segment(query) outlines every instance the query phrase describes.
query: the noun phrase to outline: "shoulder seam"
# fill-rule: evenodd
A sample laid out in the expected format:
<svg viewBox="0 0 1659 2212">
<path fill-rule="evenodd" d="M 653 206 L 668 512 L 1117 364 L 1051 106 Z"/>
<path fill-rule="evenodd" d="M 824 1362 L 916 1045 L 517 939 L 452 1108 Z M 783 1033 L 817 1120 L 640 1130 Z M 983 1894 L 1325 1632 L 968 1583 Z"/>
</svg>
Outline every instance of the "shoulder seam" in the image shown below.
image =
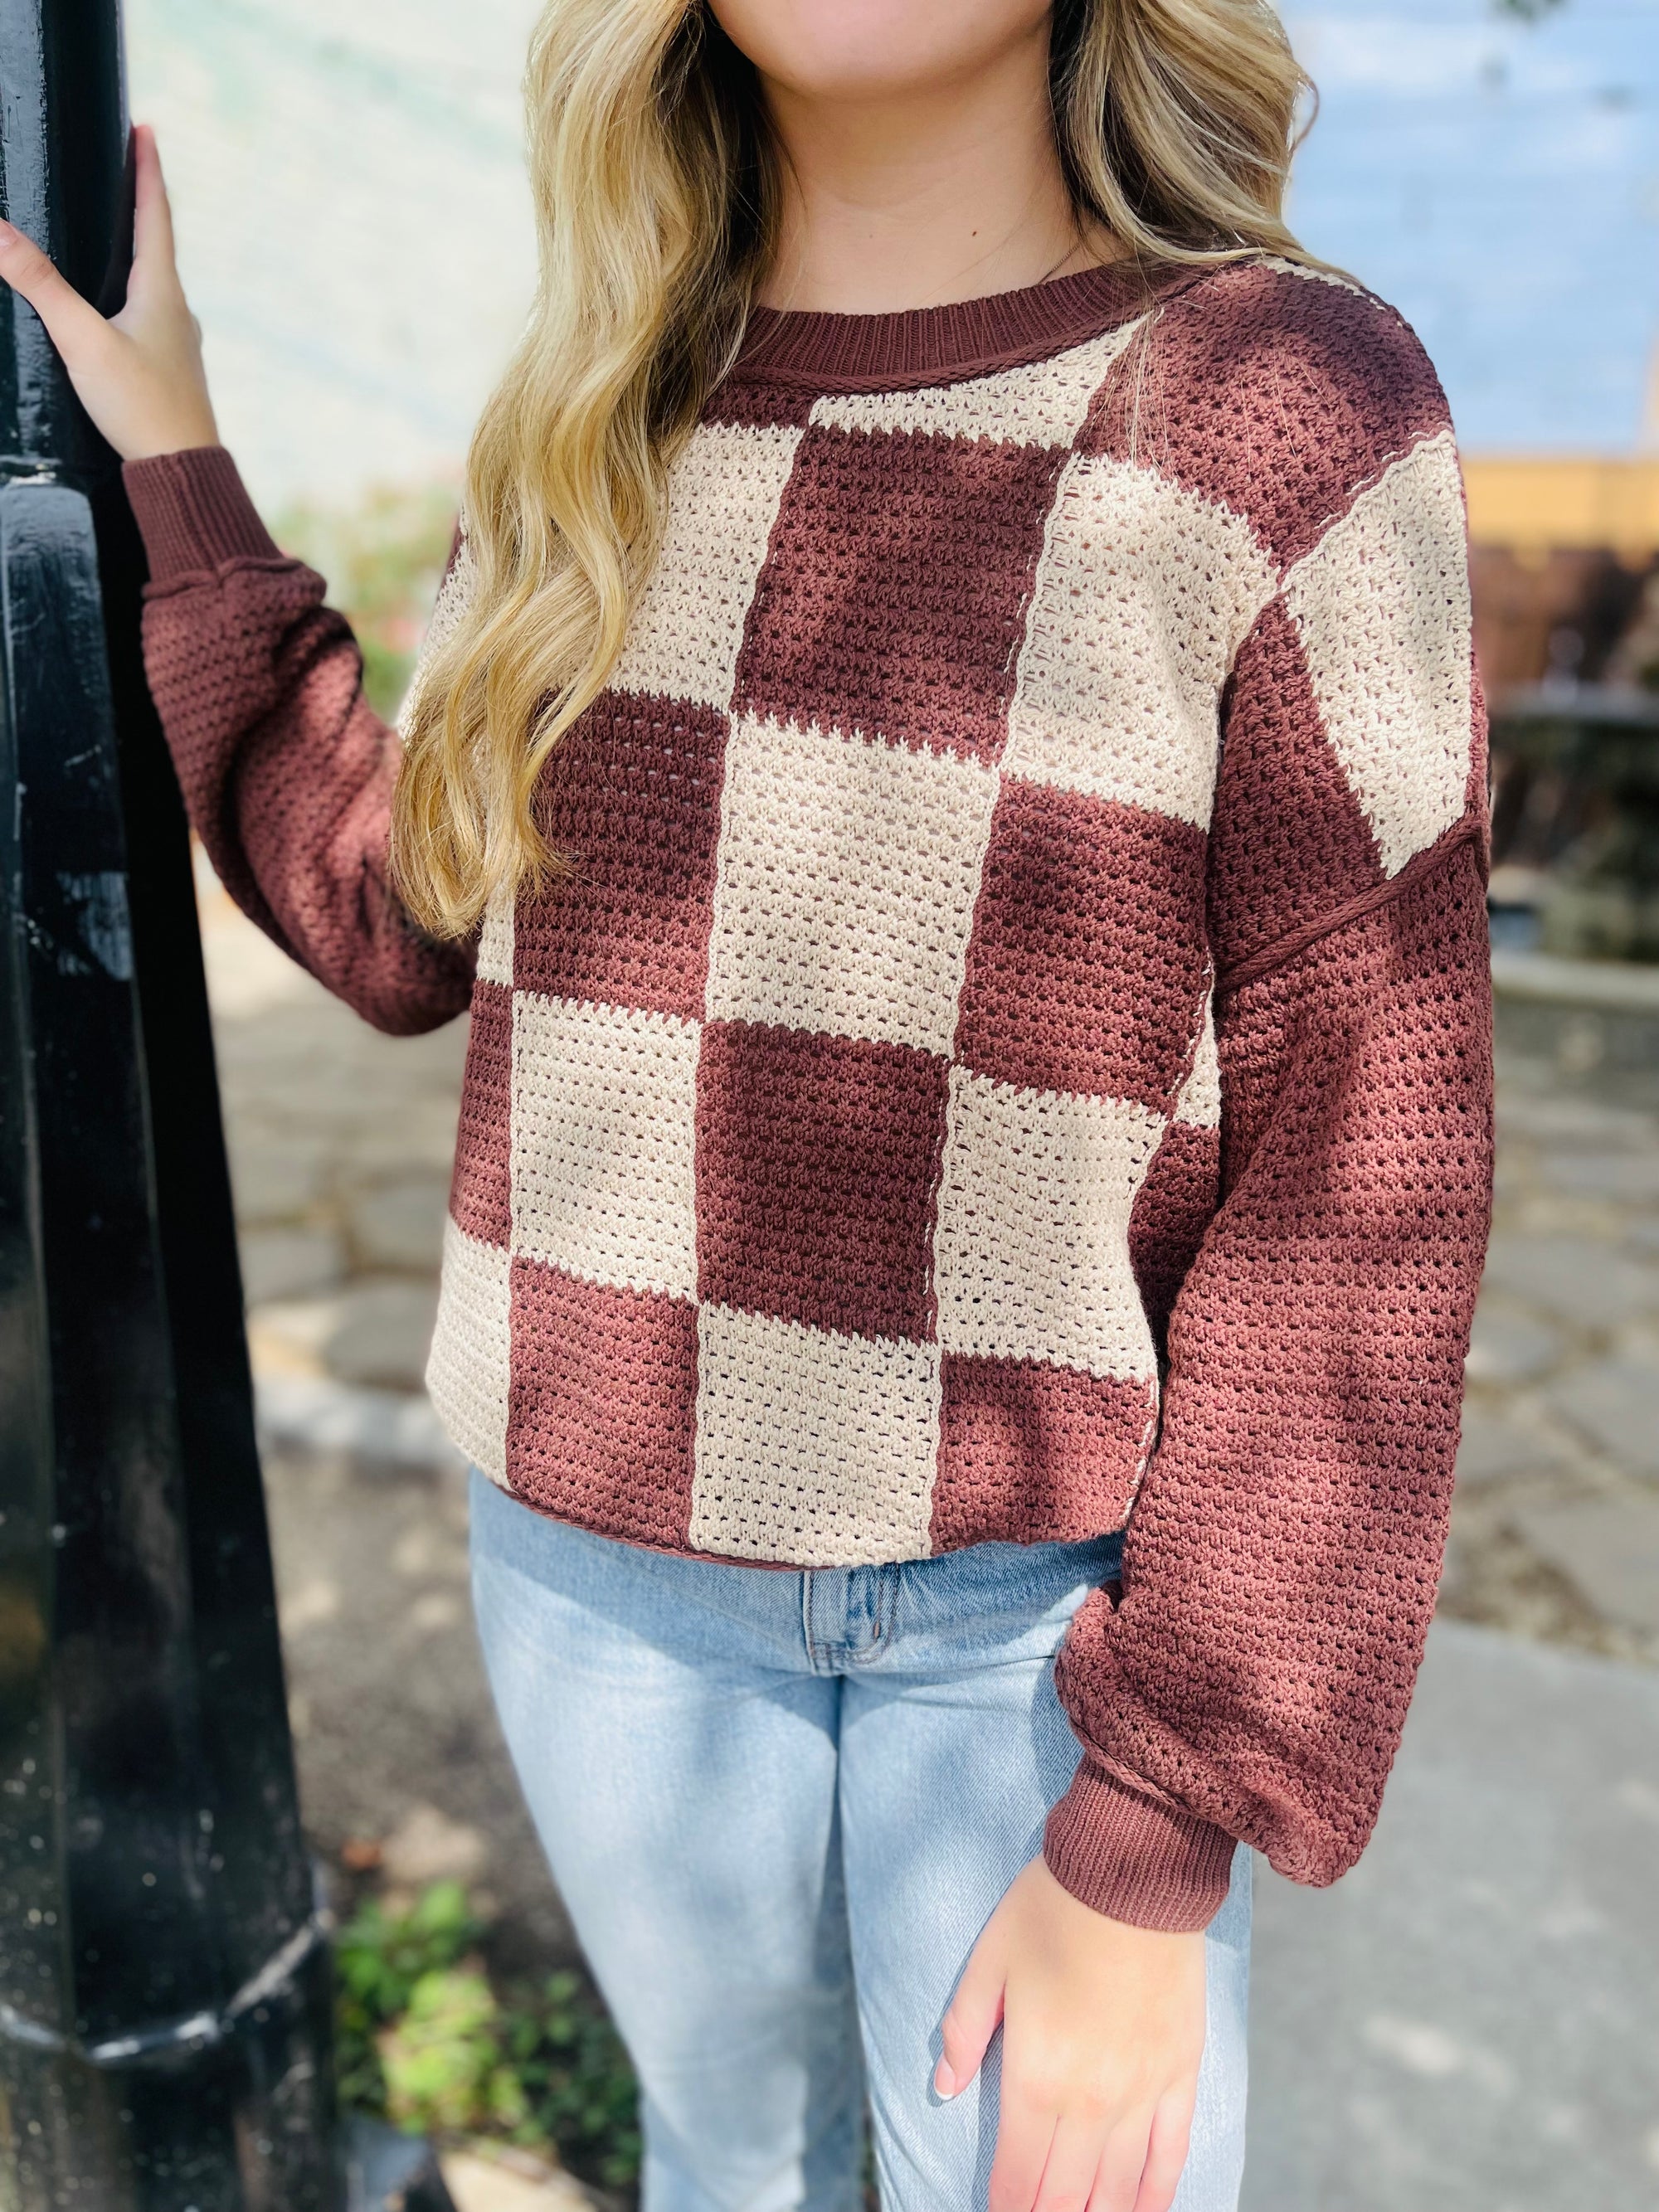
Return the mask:
<svg viewBox="0 0 1659 2212">
<path fill-rule="evenodd" d="M 1313 281 L 1369 307 L 1414 337 L 1403 312 L 1361 282 L 1344 274 L 1330 274 L 1310 268 L 1306 270 L 1263 249 L 1194 268 L 1186 278 L 1170 284 L 1159 299 L 1160 307 L 1188 300 L 1209 287 L 1240 272 L 1253 270 L 1273 275 L 1292 285 Z"/>
<path fill-rule="evenodd" d="M 1385 908 L 1428 875 L 1465 843 L 1473 842 L 1484 845 L 1487 827 L 1480 810 L 1471 809 L 1431 845 L 1415 855 L 1395 876 L 1346 902 L 1331 912 L 1260 949 L 1217 978 L 1217 998 L 1230 994 L 1285 964 L 1317 942 L 1353 921 Z"/>
</svg>

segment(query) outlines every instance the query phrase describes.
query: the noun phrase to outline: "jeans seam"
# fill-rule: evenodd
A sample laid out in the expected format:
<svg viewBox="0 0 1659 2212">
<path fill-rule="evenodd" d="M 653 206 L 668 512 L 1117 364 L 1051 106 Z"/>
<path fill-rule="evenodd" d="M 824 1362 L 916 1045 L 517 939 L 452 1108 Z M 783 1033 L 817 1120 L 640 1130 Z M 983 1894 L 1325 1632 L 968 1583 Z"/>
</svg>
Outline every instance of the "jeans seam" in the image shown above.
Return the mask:
<svg viewBox="0 0 1659 2212">
<path fill-rule="evenodd" d="M 870 1642 L 866 1650 L 859 1655 L 860 1661 L 867 1663 L 882 1656 L 891 1642 L 901 1571 L 896 1565 L 884 1564 L 876 1570 L 875 1600 Z"/>
<path fill-rule="evenodd" d="M 813 1571 L 808 1569 L 802 1571 L 802 1626 L 804 1640 L 810 1667 L 814 1674 L 822 1674 L 826 1672 L 815 1634 L 813 1620 L 813 1599 L 815 1579 Z"/>
</svg>

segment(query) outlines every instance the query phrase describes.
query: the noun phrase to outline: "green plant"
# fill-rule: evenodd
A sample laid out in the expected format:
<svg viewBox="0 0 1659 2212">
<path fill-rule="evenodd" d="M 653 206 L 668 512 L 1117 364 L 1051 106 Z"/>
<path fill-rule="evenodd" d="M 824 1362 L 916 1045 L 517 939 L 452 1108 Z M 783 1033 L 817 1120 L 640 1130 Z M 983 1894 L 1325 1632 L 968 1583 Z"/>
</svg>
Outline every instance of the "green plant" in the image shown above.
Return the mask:
<svg viewBox="0 0 1659 2212">
<path fill-rule="evenodd" d="M 386 2090 L 386 2115 L 395 2124 L 412 2132 L 451 2136 L 503 2130 L 522 2141 L 531 2122 L 528 2104 L 518 2075 L 506 2060 L 504 2022 L 501 2004 L 482 1972 L 464 1967 L 430 1972 L 416 1982 L 404 2012 L 377 2039 Z"/>
<path fill-rule="evenodd" d="M 558 2156 L 575 2172 L 609 2188 L 626 2190 L 637 2177 L 640 2156 L 636 2086 L 623 2044 L 601 2005 L 574 1972 L 556 1973 L 537 1990 L 496 1990 L 481 1961 L 478 1948 L 486 1932 L 459 1885 L 444 1882 L 428 1890 L 408 1913 L 393 1916 L 370 1902 L 343 1929 L 337 1942 L 337 2064 L 342 2106 L 385 2118 L 411 2132 L 489 2137 Z"/>
<path fill-rule="evenodd" d="M 340 1932 L 336 1943 L 337 1998 L 337 2073 L 343 2105 L 377 2113 L 386 2110 L 386 2084 L 377 2038 L 407 2010 L 417 1984 L 426 1977 L 449 1970 L 475 1945 L 482 1934 L 461 1885 L 449 1881 L 428 1887 L 408 1914 L 389 1917 L 376 1902 L 368 1903 Z"/>
<path fill-rule="evenodd" d="M 516 2010 L 508 2020 L 507 2047 L 510 2063 L 529 2103 L 532 2126 L 555 2144 L 568 2164 L 608 2187 L 625 2187 L 637 2177 L 640 2158 L 636 2085 L 625 2050 L 609 2018 L 573 1972 L 554 1974 L 544 1985 L 539 2003 Z"/>
<path fill-rule="evenodd" d="M 375 710 L 387 719 L 395 714 L 409 680 L 453 540 L 459 499 L 453 488 L 440 484 L 410 489 L 383 489 L 368 494 L 361 505 L 347 512 L 301 505 L 285 511 L 272 523 L 272 533 L 283 550 L 307 562 L 326 578 L 331 602 L 349 617 L 363 653 L 365 691 Z"/>
</svg>

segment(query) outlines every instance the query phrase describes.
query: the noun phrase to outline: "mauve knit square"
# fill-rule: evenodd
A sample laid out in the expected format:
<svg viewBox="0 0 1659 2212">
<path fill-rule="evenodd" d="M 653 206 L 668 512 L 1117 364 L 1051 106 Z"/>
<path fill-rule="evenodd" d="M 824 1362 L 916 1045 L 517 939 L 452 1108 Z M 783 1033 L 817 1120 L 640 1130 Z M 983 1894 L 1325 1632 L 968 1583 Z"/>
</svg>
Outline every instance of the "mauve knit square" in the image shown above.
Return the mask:
<svg viewBox="0 0 1659 2212">
<path fill-rule="evenodd" d="M 554 749 L 538 798 L 538 819 L 549 844 L 568 869 L 547 896 L 521 898 L 515 925 L 514 979 L 517 988 L 576 1001 L 587 1000 L 693 1018 L 702 1014 L 713 894 L 726 718 L 711 708 L 630 694 L 605 693 Z"/>
<path fill-rule="evenodd" d="M 601 1285 L 535 1261 L 517 1258 L 511 1273 L 512 1372 L 506 1451 L 507 1479 L 516 1494 L 548 1514 L 629 1540 L 672 1548 L 684 1546 L 690 1516 L 696 1381 L 696 1314 L 690 1303 L 659 1294 Z"/>
<path fill-rule="evenodd" d="M 511 1229 L 512 993 L 500 985 L 481 980 L 474 984 L 461 1107 L 449 1206 L 453 1220 L 468 1236 L 502 1248 L 509 1245 Z"/>
<path fill-rule="evenodd" d="M 948 1065 L 944 1059 L 911 1048 L 751 1024 L 716 1022 L 704 1030 L 698 1072 L 697 1167 L 699 1298 L 848 1334 L 927 1339 L 933 1334 L 930 1274 L 931 1209 L 945 1134 Z"/>
<path fill-rule="evenodd" d="M 1155 1400 L 1149 1384 L 1095 1376 L 1049 1364 L 945 1354 L 942 1370 L 941 1443 L 933 1497 L 932 1543 L 936 1552 L 986 1541 L 1072 1541 L 1116 1528 L 1127 1513 L 1133 1473 L 1150 1430 Z"/>
<path fill-rule="evenodd" d="M 976 440 L 896 433 L 855 434 L 816 427 L 805 432 L 781 506 L 738 671 L 734 702 L 738 709 L 994 761 L 1001 751 L 1024 617 L 1062 452 Z"/>
</svg>

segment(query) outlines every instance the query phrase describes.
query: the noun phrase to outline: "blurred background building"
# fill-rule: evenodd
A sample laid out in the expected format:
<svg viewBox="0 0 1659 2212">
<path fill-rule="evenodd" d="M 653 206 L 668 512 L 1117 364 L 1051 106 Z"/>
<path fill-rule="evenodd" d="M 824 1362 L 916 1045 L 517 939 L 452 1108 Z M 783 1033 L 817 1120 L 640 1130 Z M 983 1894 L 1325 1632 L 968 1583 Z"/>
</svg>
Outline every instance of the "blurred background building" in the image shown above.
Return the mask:
<svg viewBox="0 0 1659 2212">
<path fill-rule="evenodd" d="M 1323 98 L 1295 184 L 1293 218 L 1309 245 L 1398 304 L 1424 337 L 1446 381 L 1468 459 L 1480 653 L 1497 712 L 1500 1160 L 1498 1231 L 1478 1321 L 1443 1615 L 1376 1847 L 1328 1899 L 1262 1882 L 1251 2203 L 1258 2212 L 1556 2212 L 1659 2205 L 1659 1926 L 1651 1881 L 1659 1804 L 1659 0 L 1559 0 L 1526 21 L 1493 0 L 1285 0 L 1286 21 Z M 466 1613 L 464 1492 L 422 1395 L 465 1024 L 416 1042 L 378 1038 L 287 962 L 204 877 L 203 902 L 307 1818 L 339 1887 L 395 1915 L 442 1876 L 470 1886 L 492 1985 L 503 1990 L 570 1950 L 488 1711 Z M 223 431 L 281 540 L 319 565 L 358 627 L 377 703 L 394 707 L 436 585 L 471 424 L 527 307 L 533 263 L 515 88 L 535 0 L 127 0 L 134 112 L 157 123 Z M 532 2136 L 620 2188 L 629 2172 L 625 2069 L 567 1997 L 556 2010 L 568 2093 L 537 2089 Z M 352 2096 L 396 2100 L 369 2029 L 409 2008 L 413 1960 L 456 1961 L 455 1918 L 438 1911 L 425 1935 L 367 1921 Z M 411 2117 L 496 2136 L 488 1989 L 459 1992 L 477 2081 Z"/>
<path fill-rule="evenodd" d="M 476 413 L 528 308 L 534 246 L 523 171 L 519 82 L 536 0 L 129 0 L 127 14 L 132 112 L 155 124 L 175 203 L 183 270 L 202 324 L 222 428 L 258 499 L 271 512 L 306 499 L 346 508 L 370 485 L 416 485 L 457 471 Z"/>
</svg>

